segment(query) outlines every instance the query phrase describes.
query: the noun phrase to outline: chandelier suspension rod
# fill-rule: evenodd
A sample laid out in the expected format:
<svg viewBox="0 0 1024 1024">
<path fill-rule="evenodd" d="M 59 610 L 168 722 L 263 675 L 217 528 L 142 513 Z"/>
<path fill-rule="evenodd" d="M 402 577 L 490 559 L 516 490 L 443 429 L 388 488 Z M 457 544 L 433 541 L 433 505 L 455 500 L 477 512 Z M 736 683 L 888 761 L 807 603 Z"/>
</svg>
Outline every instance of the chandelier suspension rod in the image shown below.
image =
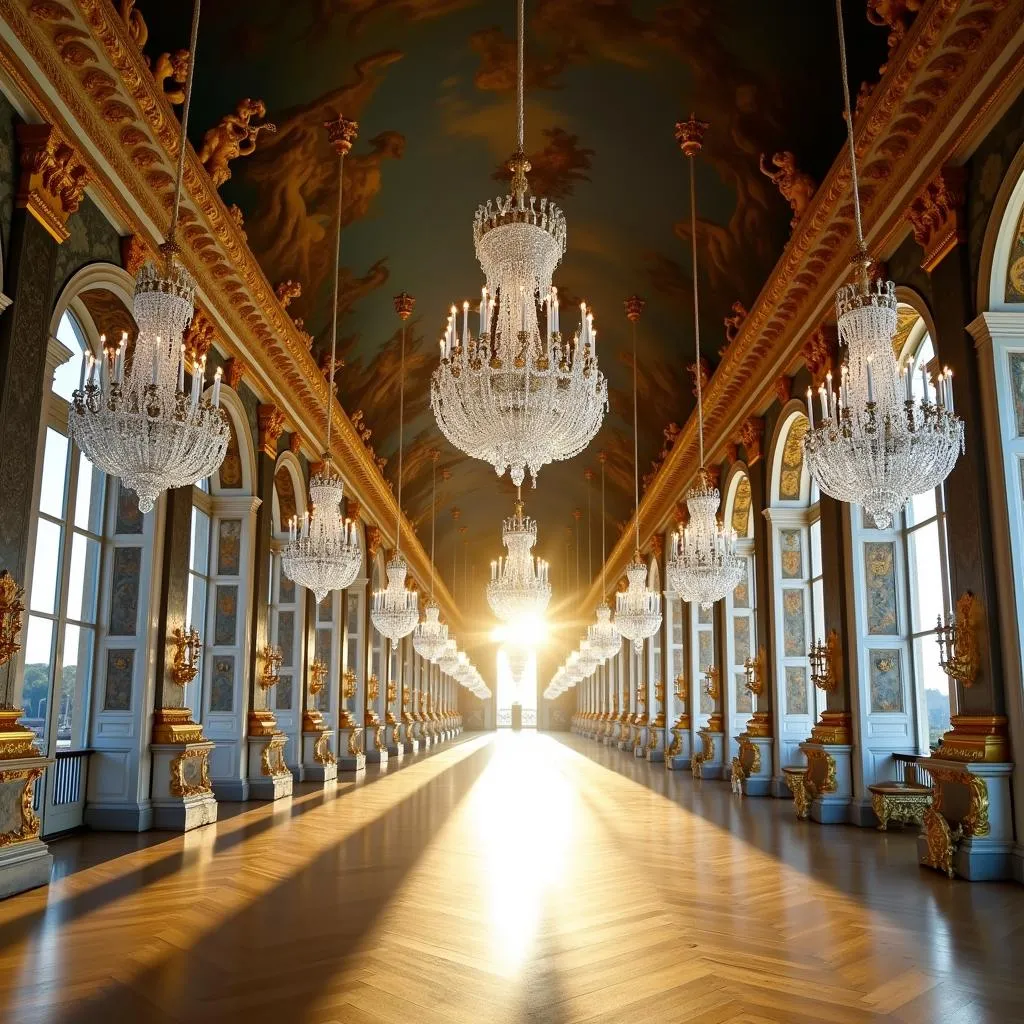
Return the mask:
<svg viewBox="0 0 1024 1024">
<path fill-rule="evenodd" d="M 520 155 L 524 154 L 525 138 L 524 81 L 525 49 L 525 20 L 524 16 L 525 0 L 517 0 L 517 150 Z"/>
<path fill-rule="evenodd" d="M 177 158 L 176 177 L 170 224 L 167 235 L 167 243 L 174 244 L 179 217 L 183 180 L 185 156 L 188 143 L 187 134 L 193 87 L 201 0 L 194 0 L 193 13 L 190 34 L 190 53 L 185 86 L 185 92 L 180 126 L 179 147 Z"/>
<path fill-rule="evenodd" d="M 640 546 L 639 499 L 638 450 L 638 425 L 637 402 L 637 336 L 636 321 L 632 320 L 633 375 L 633 415 L 634 437 L 634 480 L 635 502 L 635 529 L 636 551 L 639 555 Z"/>
<path fill-rule="evenodd" d="M 592 496 L 591 477 L 587 478 L 587 491 L 588 505 L 587 509 L 588 527 L 588 584 L 592 582 L 593 578 L 592 565 Z"/>
<path fill-rule="evenodd" d="M 864 253 L 865 248 L 861 213 L 858 176 L 853 129 L 853 121 L 848 80 L 848 69 L 844 27 L 841 0 L 835 0 L 836 14 L 837 18 L 845 117 L 847 126 L 847 139 L 850 159 L 851 177 L 858 248 L 858 256 Z"/>
<path fill-rule="evenodd" d="M 337 337 L 338 282 L 340 275 L 340 250 L 343 209 L 343 173 L 345 153 L 343 149 L 339 153 L 339 161 L 335 247 L 334 256 L 334 289 L 332 305 L 331 346 L 331 358 L 326 383 L 327 387 L 325 399 L 326 439 L 325 462 L 329 465 L 331 461 L 331 451 L 332 417 L 331 400 L 334 384 Z"/>
<path fill-rule="evenodd" d="M 606 525 L 605 494 L 605 465 L 606 459 L 602 451 L 600 460 L 601 466 L 601 486 L 602 508 L 601 528 L 602 536 L 602 556 L 601 571 L 602 593 L 602 601 L 606 600 Z"/>
<path fill-rule="evenodd" d="M 693 285 L 696 364 L 697 406 L 699 442 L 699 458 L 700 468 L 703 473 L 705 460 L 704 451 L 702 393 L 702 369 L 700 349 L 700 331 L 697 242 L 696 211 L 695 163 L 692 151 L 688 156 L 690 167 L 690 204 L 692 267 Z"/>
<path fill-rule="evenodd" d="M 430 584 L 431 588 L 430 595 L 432 602 L 434 597 L 434 582 L 435 534 L 436 502 L 436 461 L 435 452 L 431 452 L 432 472 L 432 492 L 431 515 L 431 575 Z"/>
<path fill-rule="evenodd" d="M 402 319 L 400 354 L 400 368 L 399 449 L 397 495 L 396 530 L 396 557 L 400 555 L 401 539 L 401 527 L 402 509 L 401 505 L 402 487 L 403 453 L 404 401 L 404 369 L 406 330 L 406 320 Z"/>
</svg>

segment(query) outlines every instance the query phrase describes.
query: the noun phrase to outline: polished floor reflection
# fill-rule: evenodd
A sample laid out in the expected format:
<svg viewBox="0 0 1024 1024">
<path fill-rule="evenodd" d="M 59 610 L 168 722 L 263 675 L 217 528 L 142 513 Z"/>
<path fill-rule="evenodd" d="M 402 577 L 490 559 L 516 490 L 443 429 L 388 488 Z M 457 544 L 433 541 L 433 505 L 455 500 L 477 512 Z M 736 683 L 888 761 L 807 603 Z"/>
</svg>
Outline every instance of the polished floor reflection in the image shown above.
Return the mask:
<svg viewBox="0 0 1024 1024">
<path fill-rule="evenodd" d="M 721 1024 L 899 1021 L 908 1024 L 1007 1024 L 1024 1021 L 1024 887 L 959 883 L 915 866 L 912 835 L 799 823 L 783 801 L 735 799 L 726 783 L 700 782 L 569 736 L 506 733 L 470 737 L 328 793 L 301 786 L 290 802 L 224 806 L 219 824 L 184 837 L 93 835 L 55 844 L 59 877 L 52 886 L 0 903 L 0 1021 L 32 1022 L 335 1022 L 405 1024 L 658 1021 Z"/>
</svg>

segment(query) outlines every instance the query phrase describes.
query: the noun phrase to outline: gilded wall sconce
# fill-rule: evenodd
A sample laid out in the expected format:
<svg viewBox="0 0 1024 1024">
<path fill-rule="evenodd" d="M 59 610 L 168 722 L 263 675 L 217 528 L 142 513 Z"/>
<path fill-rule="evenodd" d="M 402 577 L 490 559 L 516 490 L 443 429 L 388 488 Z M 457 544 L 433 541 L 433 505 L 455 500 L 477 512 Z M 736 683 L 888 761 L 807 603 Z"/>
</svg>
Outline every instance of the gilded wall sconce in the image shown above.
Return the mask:
<svg viewBox="0 0 1024 1024">
<path fill-rule="evenodd" d="M 940 650 L 940 668 L 952 679 L 968 688 L 975 682 L 978 671 L 978 649 L 976 625 L 980 610 L 972 591 L 966 591 L 957 599 L 956 614 L 953 620 L 939 618 L 937 622 L 936 637 Z"/>
<path fill-rule="evenodd" d="M 655 699 L 658 703 L 658 704 L 663 706 L 665 702 L 665 693 L 666 689 L 664 681 L 655 681 Z"/>
<path fill-rule="evenodd" d="M 277 685 L 280 680 L 280 667 L 283 659 L 283 655 L 280 647 L 267 644 L 260 654 L 263 660 L 263 669 L 259 679 L 259 683 L 262 689 L 267 690 Z"/>
<path fill-rule="evenodd" d="M 379 695 L 379 680 L 375 675 L 371 675 L 367 682 L 367 702 L 376 701 Z"/>
<path fill-rule="evenodd" d="M 719 678 L 719 671 L 717 667 L 708 665 L 704 673 L 704 688 L 705 692 L 713 701 L 717 701 L 720 695 Z"/>
<path fill-rule="evenodd" d="M 393 680 L 388 680 L 386 687 L 386 701 L 389 706 L 395 701 L 397 694 L 396 682 Z"/>
<path fill-rule="evenodd" d="M 180 626 L 175 629 L 172 639 L 174 644 L 174 652 L 170 672 L 171 679 L 174 684 L 184 688 L 194 679 L 198 672 L 201 650 L 201 639 L 196 629 L 192 627 L 186 631 Z"/>
<path fill-rule="evenodd" d="M 764 691 L 764 684 L 766 660 L 766 653 L 763 646 L 758 649 L 756 657 L 747 657 L 743 664 L 746 677 L 745 689 L 756 697 L 760 697 Z"/>
<path fill-rule="evenodd" d="M 642 705 L 646 708 L 646 687 L 642 684 L 637 686 L 636 691 L 636 698 L 638 706 Z"/>
<path fill-rule="evenodd" d="M 808 654 L 811 671 L 811 680 L 816 687 L 826 692 L 831 692 L 835 690 L 839 681 L 839 639 L 836 630 L 832 629 L 828 633 L 825 644 L 819 641 L 812 644 Z"/>
<path fill-rule="evenodd" d="M 674 695 L 678 701 L 684 702 L 688 699 L 689 693 L 689 689 L 688 684 L 683 674 L 679 674 L 674 681 Z"/>
<path fill-rule="evenodd" d="M 347 700 L 356 697 L 357 681 L 355 673 L 351 668 L 344 670 L 342 678 L 342 697 Z"/>
<path fill-rule="evenodd" d="M 309 672 L 310 678 L 309 689 L 311 694 L 315 696 L 323 690 L 326 683 L 328 668 L 326 663 L 320 659 L 316 659 L 310 663 Z"/>
<path fill-rule="evenodd" d="M 0 572 L 0 666 L 6 664 L 21 648 L 18 638 L 22 627 L 22 616 L 25 608 L 23 600 L 24 592 L 6 569 Z"/>
</svg>

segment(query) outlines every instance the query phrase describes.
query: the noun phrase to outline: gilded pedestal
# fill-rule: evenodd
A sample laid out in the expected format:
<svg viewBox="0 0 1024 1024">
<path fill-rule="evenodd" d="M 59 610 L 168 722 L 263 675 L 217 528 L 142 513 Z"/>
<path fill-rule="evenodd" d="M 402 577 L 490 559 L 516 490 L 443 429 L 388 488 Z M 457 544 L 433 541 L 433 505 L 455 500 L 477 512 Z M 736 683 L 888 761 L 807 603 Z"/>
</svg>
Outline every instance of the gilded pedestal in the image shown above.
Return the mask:
<svg viewBox="0 0 1024 1024">
<path fill-rule="evenodd" d="M 340 714 L 340 722 L 338 732 L 338 772 L 353 772 L 365 769 L 366 765 L 366 760 L 363 748 L 363 728 L 357 724 L 351 712 L 343 708 Z"/>
<path fill-rule="evenodd" d="M 674 723 L 669 731 L 671 738 L 665 753 L 665 767 L 669 770 L 691 770 L 690 720 L 688 714 L 681 714 Z"/>
<path fill-rule="evenodd" d="M 216 821 L 218 816 L 217 803 L 210 780 L 209 758 L 215 744 L 204 736 L 201 725 L 193 722 L 189 708 L 161 708 L 154 712 L 152 755 L 152 790 L 153 824 L 155 828 L 184 832 Z"/>
<path fill-rule="evenodd" d="M 385 717 L 385 731 L 384 736 L 386 749 L 389 759 L 401 760 L 405 752 L 405 745 L 403 737 L 403 726 L 389 710 Z"/>
<path fill-rule="evenodd" d="M 772 776 L 772 736 L 751 735 L 749 731 L 741 734 L 738 738 L 739 753 L 732 763 L 730 775 L 734 791 L 747 796 L 770 796 Z"/>
<path fill-rule="evenodd" d="M 702 745 L 701 750 L 695 753 L 691 759 L 691 770 L 694 778 L 721 779 L 725 772 L 723 757 L 724 751 L 724 734 L 720 716 L 712 715 L 707 726 L 698 730 Z"/>
<path fill-rule="evenodd" d="M 0 899 L 50 882 L 52 857 L 41 837 L 41 823 L 32 806 L 36 781 L 42 778 L 49 761 L 40 756 L 34 742 L 34 732 L 15 724 L 22 711 L 14 708 L 0 711 L 0 828 Z"/>
<path fill-rule="evenodd" d="M 254 710 L 249 714 L 248 762 L 249 798 L 260 800 L 277 800 L 291 795 L 293 790 L 293 776 L 286 762 L 287 735 L 276 729 L 276 722 L 271 712 Z"/>
<path fill-rule="evenodd" d="M 337 760 L 331 745 L 333 730 L 329 727 L 318 710 L 311 710 L 304 713 L 303 718 L 302 745 L 302 758 L 304 778 L 309 781 L 332 782 L 336 780 L 338 773 Z"/>
<path fill-rule="evenodd" d="M 417 753 L 419 749 L 419 741 L 416 735 L 416 723 L 412 713 L 405 710 L 402 714 L 403 732 L 402 739 L 403 749 L 406 754 L 410 754 Z"/>
</svg>

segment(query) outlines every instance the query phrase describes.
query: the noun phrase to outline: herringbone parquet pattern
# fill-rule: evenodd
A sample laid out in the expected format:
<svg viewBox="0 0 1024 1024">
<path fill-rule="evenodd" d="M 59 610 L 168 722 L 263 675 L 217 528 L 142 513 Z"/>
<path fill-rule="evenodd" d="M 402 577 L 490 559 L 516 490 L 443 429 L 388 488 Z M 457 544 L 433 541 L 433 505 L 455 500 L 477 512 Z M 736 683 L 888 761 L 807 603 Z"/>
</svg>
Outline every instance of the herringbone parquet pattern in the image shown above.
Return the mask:
<svg viewBox="0 0 1024 1024">
<path fill-rule="evenodd" d="M 911 835 L 798 823 L 784 802 L 732 798 L 726 783 L 700 782 L 578 739 L 528 734 L 471 737 L 327 794 L 309 789 L 278 805 L 245 805 L 213 827 L 183 837 L 95 835 L 55 846 L 61 876 L 51 887 L 0 903 L 0 1019 L 28 1022 L 344 1022 L 348 1024 L 493 1024 L 646 1021 L 740 1024 L 894 1021 L 906 1024 L 1009 1024 L 1023 1020 L 1024 889 L 953 882 L 916 866 Z"/>
</svg>

